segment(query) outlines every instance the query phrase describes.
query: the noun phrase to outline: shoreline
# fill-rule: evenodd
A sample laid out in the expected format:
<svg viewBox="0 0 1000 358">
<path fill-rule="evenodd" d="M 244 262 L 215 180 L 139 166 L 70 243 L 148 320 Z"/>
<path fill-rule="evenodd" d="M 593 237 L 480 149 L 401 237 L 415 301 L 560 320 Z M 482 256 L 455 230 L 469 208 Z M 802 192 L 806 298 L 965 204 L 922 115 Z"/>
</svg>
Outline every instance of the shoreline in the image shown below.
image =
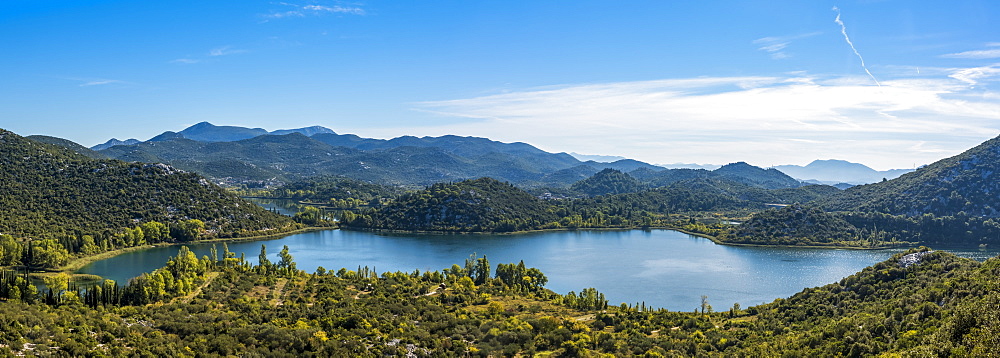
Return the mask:
<svg viewBox="0 0 1000 358">
<path fill-rule="evenodd" d="M 680 228 L 664 226 L 651 226 L 649 227 L 616 227 L 594 228 L 562 228 L 527 230 L 508 232 L 478 232 L 444 231 L 400 230 L 387 229 L 347 228 L 342 227 L 341 230 L 390 234 L 444 235 L 516 235 L 536 233 L 567 231 L 603 231 L 650 230 L 670 230 L 707 239 L 719 245 L 746 247 L 770 247 L 793 248 L 824 249 L 874 250 L 878 250 L 904 247 L 919 247 L 920 243 L 902 243 L 895 245 L 872 247 L 841 245 L 779 245 L 736 243 L 723 241 L 711 235 L 689 231 Z"/>
<path fill-rule="evenodd" d="M 67 273 L 73 277 L 82 276 L 92 276 L 87 274 L 81 274 L 75 273 L 85 266 L 94 262 L 112 258 L 122 254 L 151 248 L 192 244 L 238 242 L 268 240 L 296 234 L 327 230 L 340 230 L 389 234 L 438 235 L 468 235 L 472 236 L 483 235 L 498 236 L 567 231 L 616 231 L 639 230 L 669 230 L 707 239 L 718 245 L 745 247 L 766 247 L 822 249 L 873 250 L 878 250 L 904 247 L 916 247 L 920 244 L 909 243 L 896 245 L 868 247 L 837 245 L 779 245 L 736 243 L 723 241 L 711 235 L 689 231 L 680 228 L 664 226 L 638 227 L 573 228 L 562 228 L 527 230 L 511 232 L 467 232 L 445 231 L 425 231 L 378 229 L 342 228 L 333 226 L 327 227 L 318 227 L 314 226 L 278 233 L 235 238 L 218 238 L 186 242 L 167 242 L 124 248 L 89 256 L 74 258 L 59 268 L 33 272 L 34 276 L 47 276 L 62 273 Z"/>
<path fill-rule="evenodd" d="M 35 272 L 44 275 L 66 273 L 72 275 L 77 275 L 76 271 L 91 263 L 111 258 L 125 253 L 158 247 L 208 243 L 233 242 L 251 241 L 264 240 L 302 233 L 317 231 L 336 229 L 336 227 L 307 227 L 303 228 L 284 232 L 253 236 L 233 238 L 218 238 L 185 242 L 165 242 L 125 248 L 110 251 L 94 255 L 81 257 L 72 259 L 64 265 L 59 268 Z"/>
</svg>

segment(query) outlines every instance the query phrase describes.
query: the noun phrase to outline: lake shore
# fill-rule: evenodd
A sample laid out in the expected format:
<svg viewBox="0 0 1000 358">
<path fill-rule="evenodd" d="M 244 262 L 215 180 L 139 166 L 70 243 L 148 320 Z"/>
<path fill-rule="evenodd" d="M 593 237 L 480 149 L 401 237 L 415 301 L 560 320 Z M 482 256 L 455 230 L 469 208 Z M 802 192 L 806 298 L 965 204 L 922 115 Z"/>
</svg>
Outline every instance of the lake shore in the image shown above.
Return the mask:
<svg viewBox="0 0 1000 358">
<path fill-rule="evenodd" d="M 336 229 L 333 227 L 306 227 L 304 228 L 279 233 L 235 238 L 218 238 L 194 241 L 190 242 L 168 242 L 144 245 L 119 249 L 93 255 L 74 258 L 59 268 L 42 271 L 41 275 L 57 274 L 62 272 L 73 275 L 77 271 L 91 263 L 111 258 L 125 253 L 143 250 L 156 247 L 172 246 L 192 244 L 237 242 L 275 239 L 290 235 L 325 230 Z"/>
<path fill-rule="evenodd" d="M 749 247 L 776 247 L 799 248 L 834 249 L 865 250 L 878 250 L 903 247 L 916 247 L 920 244 L 912 243 L 900 243 L 895 245 L 867 246 L 841 245 L 776 245 L 760 244 L 738 243 L 723 241 L 712 235 L 685 230 L 681 228 L 665 226 L 652 226 L 650 227 L 616 227 L 594 228 L 562 228 L 527 230 L 507 232 L 473 232 L 451 231 L 404 230 L 357 228 L 346 227 L 341 229 L 351 231 L 391 234 L 443 235 L 488 235 L 493 236 L 516 235 L 536 233 L 572 231 L 613 231 L 642 230 L 671 230 L 707 239 L 719 245 Z"/>
</svg>

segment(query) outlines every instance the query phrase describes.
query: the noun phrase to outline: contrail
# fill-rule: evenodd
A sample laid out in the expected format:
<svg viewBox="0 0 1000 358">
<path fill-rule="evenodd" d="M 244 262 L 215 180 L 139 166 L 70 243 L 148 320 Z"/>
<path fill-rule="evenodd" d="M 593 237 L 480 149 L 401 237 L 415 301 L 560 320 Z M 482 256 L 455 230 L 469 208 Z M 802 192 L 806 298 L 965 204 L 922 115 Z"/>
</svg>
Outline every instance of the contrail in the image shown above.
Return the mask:
<svg viewBox="0 0 1000 358">
<path fill-rule="evenodd" d="M 873 80 L 877 86 L 882 87 L 878 81 L 867 68 L 864 61 L 863 57 L 861 55 L 856 49 L 849 37 L 846 31 L 846 27 L 844 23 L 840 20 L 841 13 L 838 7 L 834 6 L 832 10 L 836 11 L 837 15 L 834 21 L 841 26 L 841 31 L 846 41 L 849 45 L 853 51 L 861 61 L 861 65 L 865 71 Z"/>
</svg>

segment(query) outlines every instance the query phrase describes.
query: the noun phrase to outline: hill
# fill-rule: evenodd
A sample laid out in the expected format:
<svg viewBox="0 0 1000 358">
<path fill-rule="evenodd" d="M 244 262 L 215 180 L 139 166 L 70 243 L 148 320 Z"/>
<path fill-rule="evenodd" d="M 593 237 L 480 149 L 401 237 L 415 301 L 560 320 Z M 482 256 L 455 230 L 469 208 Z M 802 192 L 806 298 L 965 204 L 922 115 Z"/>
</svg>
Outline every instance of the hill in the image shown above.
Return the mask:
<svg viewBox="0 0 1000 358">
<path fill-rule="evenodd" d="M 966 216 L 992 218 L 1000 217 L 1000 139 L 997 137 L 955 156 L 941 160 L 891 180 L 848 188 L 838 195 L 819 201 L 819 204 L 830 210 L 847 211 L 878 212 L 897 215 L 918 216 L 928 214 L 939 216 Z"/>
<path fill-rule="evenodd" d="M 99 151 L 105 149 L 118 145 L 131 145 L 140 143 L 141 141 L 134 139 L 128 139 L 123 141 L 115 138 L 112 138 L 104 143 L 96 145 L 90 148 L 95 151 Z"/>
<path fill-rule="evenodd" d="M 812 180 L 820 183 L 829 184 L 845 183 L 857 185 L 877 182 L 886 179 L 893 179 L 913 170 L 907 169 L 895 169 L 884 171 L 877 171 L 862 164 L 839 160 L 816 160 L 805 166 L 791 165 L 783 165 L 772 167 L 794 178 L 804 181 Z"/>
<path fill-rule="evenodd" d="M 793 188 L 801 186 L 800 182 L 775 169 L 764 169 L 750 165 L 744 162 L 738 162 L 725 165 L 717 169 L 712 171 L 714 175 L 753 186 L 756 186 L 768 189 Z"/>
<path fill-rule="evenodd" d="M 720 240 L 733 243 L 779 245 L 815 245 L 836 244 L 858 240 L 858 229 L 846 221 L 816 208 L 794 204 L 778 209 L 765 211 L 754 214 L 751 219 L 737 226 L 727 234 L 718 236 Z"/>
<path fill-rule="evenodd" d="M 58 146 L 69 150 L 93 159 L 108 159 L 107 157 L 96 151 L 69 140 L 55 137 L 40 135 L 32 135 L 24 137 L 24 138 L 38 142 Z"/>
<path fill-rule="evenodd" d="M 577 182 L 572 185 L 569 189 L 591 196 L 607 195 L 637 192 L 643 190 L 644 186 L 636 179 L 620 171 L 613 169 L 604 169 L 591 177 Z"/>
<path fill-rule="evenodd" d="M 0 130 L 0 181 L 3 185 L 0 202 L 6 209 L 0 212 L 0 232 L 21 237 L 66 239 L 72 241 L 83 235 L 104 236 L 148 222 L 170 224 L 196 219 L 204 223 L 205 235 L 219 237 L 245 236 L 253 233 L 286 228 L 292 224 L 289 219 L 268 212 L 210 183 L 197 174 L 180 171 L 164 164 L 128 163 L 115 160 L 95 160 L 58 146 L 28 140 L 8 131 Z"/>
<path fill-rule="evenodd" d="M 378 210 L 365 212 L 356 217 L 348 213 L 342 222 L 348 227 L 416 231 L 502 232 L 524 231 L 537 228 L 547 223 L 556 221 L 557 217 L 550 211 L 550 206 L 541 200 L 508 183 L 504 183 L 490 178 L 482 178 L 454 183 L 439 183 L 421 191 L 405 194 L 392 203 Z"/>
</svg>

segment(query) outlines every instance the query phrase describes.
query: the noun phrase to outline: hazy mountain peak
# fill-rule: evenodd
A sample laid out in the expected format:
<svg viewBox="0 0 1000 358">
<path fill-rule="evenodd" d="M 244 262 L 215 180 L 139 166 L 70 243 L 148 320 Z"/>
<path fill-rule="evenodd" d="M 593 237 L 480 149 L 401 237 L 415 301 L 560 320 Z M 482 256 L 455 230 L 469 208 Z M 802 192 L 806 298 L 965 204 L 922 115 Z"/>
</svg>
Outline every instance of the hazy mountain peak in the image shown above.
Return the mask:
<svg viewBox="0 0 1000 358">
<path fill-rule="evenodd" d="M 901 169 L 895 169 L 884 171 L 877 171 L 862 164 L 836 159 L 816 160 L 805 166 L 791 165 L 782 165 L 773 167 L 799 180 L 809 180 L 828 184 L 839 183 L 862 184 L 877 182 L 883 179 L 892 179 L 913 170 Z"/>
<path fill-rule="evenodd" d="M 107 142 L 93 146 L 90 149 L 97 151 L 112 147 L 118 145 L 130 145 L 135 144 L 140 142 L 139 140 L 132 138 L 123 141 L 116 138 L 110 138 Z"/>
<path fill-rule="evenodd" d="M 602 163 L 609 163 L 625 159 L 628 159 L 620 156 L 600 155 L 590 155 L 571 152 L 570 151 L 569 155 L 575 158 L 580 161 L 592 161 Z"/>
</svg>

